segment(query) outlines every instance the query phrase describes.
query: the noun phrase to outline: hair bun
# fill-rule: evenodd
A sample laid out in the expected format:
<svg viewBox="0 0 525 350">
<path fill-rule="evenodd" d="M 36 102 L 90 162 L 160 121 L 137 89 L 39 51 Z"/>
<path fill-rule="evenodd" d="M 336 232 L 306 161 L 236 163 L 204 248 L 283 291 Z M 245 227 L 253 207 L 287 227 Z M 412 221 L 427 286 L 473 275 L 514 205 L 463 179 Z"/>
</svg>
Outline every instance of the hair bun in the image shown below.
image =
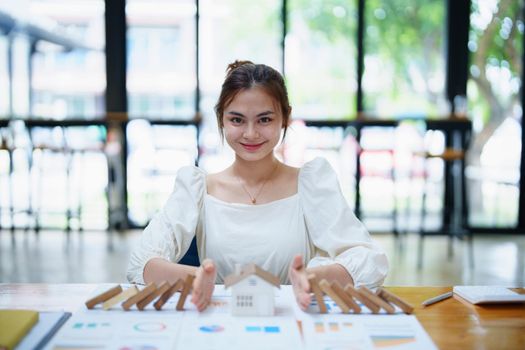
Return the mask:
<svg viewBox="0 0 525 350">
<path fill-rule="evenodd" d="M 229 64 L 226 70 L 227 76 L 231 74 L 231 72 L 240 67 L 246 65 L 253 65 L 253 62 L 252 62 L 248 60 L 235 60 L 234 62 Z"/>
</svg>

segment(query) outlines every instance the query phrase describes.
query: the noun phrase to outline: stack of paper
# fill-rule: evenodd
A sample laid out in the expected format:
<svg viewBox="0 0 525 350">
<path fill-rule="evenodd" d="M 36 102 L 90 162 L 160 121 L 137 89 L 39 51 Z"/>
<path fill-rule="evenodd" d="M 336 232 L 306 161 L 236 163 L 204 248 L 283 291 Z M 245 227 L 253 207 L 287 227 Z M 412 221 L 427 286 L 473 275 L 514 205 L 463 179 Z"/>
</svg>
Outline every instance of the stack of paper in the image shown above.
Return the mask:
<svg viewBox="0 0 525 350">
<path fill-rule="evenodd" d="M 525 295 L 516 293 L 505 287 L 497 286 L 456 286 L 452 289 L 454 293 L 473 304 L 494 303 L 525 303 Z"/>
</svg>

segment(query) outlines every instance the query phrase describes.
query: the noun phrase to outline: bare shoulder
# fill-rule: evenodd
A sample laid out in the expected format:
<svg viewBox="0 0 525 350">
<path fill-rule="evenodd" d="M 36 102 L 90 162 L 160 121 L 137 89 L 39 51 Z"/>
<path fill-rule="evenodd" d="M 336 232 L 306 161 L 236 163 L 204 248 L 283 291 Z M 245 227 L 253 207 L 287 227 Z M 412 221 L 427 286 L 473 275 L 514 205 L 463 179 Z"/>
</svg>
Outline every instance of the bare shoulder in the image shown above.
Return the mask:
<svg viewBox="0 0 525 350">
<path fill-rule="evenodd" d="M 292 195 L 296 193 L 298 189 L 298 179 L 300 168 L 293 167 L 285 164 L 283 164 L 279 175 L 276 181 L 275 185 L 275 189 L 279 192 L 285 197 Z"/>
<path fill-rule="evenodd" d="M 231 188 L 232 184 L 232 179 L 231 172 L 228 167 L 227 169 L 223 170 L 220 172 L 209 174 L 206 177 L 207 193 L 211 195 L 215 195 L 222 190 L 227 188 Z"/>
<path fill-rule="evenodd" d="M 284 180 L 288 182 L 288 181 L 293 182 L 297 182 L 298 176 L 299 176 L 300 168 L 293 167 L 285 164 L 282 164 L 282 175 Z"/>
</svg>

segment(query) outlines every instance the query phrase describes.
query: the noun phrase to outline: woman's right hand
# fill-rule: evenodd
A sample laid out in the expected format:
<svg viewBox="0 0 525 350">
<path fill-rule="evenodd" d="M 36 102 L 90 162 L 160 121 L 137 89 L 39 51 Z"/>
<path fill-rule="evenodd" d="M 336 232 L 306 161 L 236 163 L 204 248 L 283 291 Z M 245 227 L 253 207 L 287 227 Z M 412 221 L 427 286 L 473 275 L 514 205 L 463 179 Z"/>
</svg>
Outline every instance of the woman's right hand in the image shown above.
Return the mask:
<svg viewBox="0 0 525 350">
<path fill-rule="evenodd" d="M 202 263 L 197 269 L 195 273 L 195 278 L 193 282 L 193 289 L 192 293 L 191 302 L 196 306 L 199 311 L 203 311 L 208 305 L 210 303 L 214 288 L 216 279 L 216 268 L 214 262 L 210 259 L 205 259 Z"/>
</svg>

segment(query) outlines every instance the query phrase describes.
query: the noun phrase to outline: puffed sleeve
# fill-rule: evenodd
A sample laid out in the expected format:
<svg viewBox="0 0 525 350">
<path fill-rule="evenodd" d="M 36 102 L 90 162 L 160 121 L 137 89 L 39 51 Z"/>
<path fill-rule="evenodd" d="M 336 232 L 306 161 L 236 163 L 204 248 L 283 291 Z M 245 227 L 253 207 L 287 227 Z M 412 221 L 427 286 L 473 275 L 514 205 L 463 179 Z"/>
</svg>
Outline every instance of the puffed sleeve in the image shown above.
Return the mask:
<svg viewBox="0 0 525 350">
<path fill-rule="evenodd" d="M 372 239 L 364 226 L 356 217 L 342 194 L 337 176 L 327 161 L 321 158 L 317 158 L 305 164 L 301 170 L 299 178 L 299 192 L 310 238 L 315 248 L 314 258 L 308 262 L 308 267 L 323 266 L 338 263 L 344 267 L 353 279 L 356 287 L 363 286 L 374 288 L 382 285 L 388 270 L 388 261 L 386 255 Z"/>
<path fill-rule="evenodd" d="M 201 206 L 206 187 L 206 176 L 203 170 L 189 166 L 179 169 L 175 182 L 174 189 L 163 208 L 156 214 L 144 230 L 138 243 L 132 252 L 127 271 L 127 278 L 132 283 L 144 284 L 143 271 L 146 264 L 150 259 L 157 257 L 173 262 L 178 262 L 187 251 L 196 232 L 196 228 L 199 220 Z"/>
</svg>

